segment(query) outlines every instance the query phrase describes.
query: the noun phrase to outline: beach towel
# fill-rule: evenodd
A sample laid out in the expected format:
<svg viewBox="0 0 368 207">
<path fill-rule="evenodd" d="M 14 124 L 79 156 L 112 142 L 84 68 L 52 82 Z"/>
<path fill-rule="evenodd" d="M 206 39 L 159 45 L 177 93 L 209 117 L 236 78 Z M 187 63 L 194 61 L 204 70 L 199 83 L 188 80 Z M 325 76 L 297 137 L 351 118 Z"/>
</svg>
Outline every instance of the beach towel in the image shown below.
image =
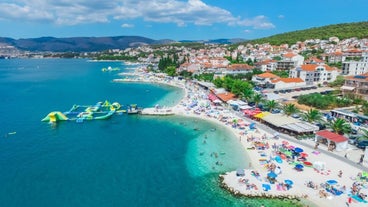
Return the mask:
<svg viewBox="0 0 368 207">
<path fill-rule="evenodd" d="M 356 201 L 360 202 L 367 203 L 367 201 L 362 199 L 358 196 L 357 195 L 353 195 L 349 194 L 350 197 Z"/>
<path fill-rule="evenodd" d="M 318 151 L 313 151 L 312 153 L 316 155 L 319 155 L 321 153 Z"/>
<path fill-rule="evenodd" d="M 278 183 L 276 186 L 276 190 L 279 191 L 281 191 L 281 187 Z"/>
</svg>

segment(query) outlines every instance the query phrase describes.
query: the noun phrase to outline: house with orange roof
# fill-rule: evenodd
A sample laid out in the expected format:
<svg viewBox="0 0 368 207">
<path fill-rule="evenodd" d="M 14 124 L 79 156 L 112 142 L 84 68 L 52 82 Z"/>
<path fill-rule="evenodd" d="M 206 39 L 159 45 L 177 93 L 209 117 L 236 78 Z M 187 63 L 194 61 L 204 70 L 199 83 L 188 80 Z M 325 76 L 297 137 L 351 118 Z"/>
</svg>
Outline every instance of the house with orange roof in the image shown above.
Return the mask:
<svg viewBox="0 0 368 207">
<path fill-rule="evenodd" d="M 338 51 L 328 54 L 328 63 L 336 63 L 344 61 L 343 57 L 343 53 L 339 51 Z"/>
<path fill-rule="evenodd" d="M 326 83 L 334 81 L 339 74 L 339 72 L 337 68 L 333 68 L 327 65 L 323 64 L 304 64 L 300 66 L 290 70 L 289 73 L 289 77 L 294 78 L 300 78 L 304 81 L 306 85 L 321 84 L 326 84 Z"/>
<path fill-rule="evenodd" d="M 186 71 L 193 73 L 196 73 L 200 71 L 201 69 L 201 65 L 197 63 L 184 63 L 182 64 L 181 64 L 177 70 L 177 72 Z"/>
<path fill-rule="evenodd" d="M 268 71 L 272 71 L 276 70 L 277 66 L 277 61 L 275 60 L 268 59 L 258 62 L 255 63 L 256 68 L 257 68 L 264 72 Z"/>
<path fill-rule="evenodd" d="M 275 90 L 276 89 L 284 89 L 289 88 L 302 87 L 306 85 L 304 81 L 300 78 L 279 78 L 271 80 L 271 84 L 273 84 Z"/>
<path fill-rule="evenodd" d="M 221 101 L 226 103 L 230 100 L 235 100 L 236 98 L 235 94 L 228 92 L 224 92 L 226 93 L 219 93 L 215 95 L 221 100 Z"/>
<path fill-rule="evenodd" d="M 283 54 L 282 59 L 283 60 L 278 61 L 277 64 L 277 69 L 280 70 L 289 70 L 298 66 L 302 65 L 304 61 L 304 57 L 300 55 L 290 52 Z"/>
<path fill-rule="evenodd" d="M 272 80 L 279 79 L 280 77 L 276 75 L 269 72 L 266 72 L 261 74 L 255 75 L 253 75 L 252 80 L 256 85 L 260 85 L 263 86 L 268 85 L 270 84 Z"/>
<path fill-rule="evenodd" d="M 315 64 L 320 65 L 325 64 L 325 61 L 322 60 L 316 57 L 311 57 L 307 59 L 307 61 L 306 59 L 304 63 L 307 64 Z"/>
<path fill-rule="evenodd" d="M 344 95 L 349 94 L 354 94 L 358 97 L 360 97 L 366 100 L 368 100 L 368 73 L 364 73 L 364 74 L 349 76 L 345 76 L 345 80 L 344 84 L 341 88 L 341 90 Z"/>
<path fill-rule="evenodd" d="M 252 72 L 255 67 L 256 66 L 251 66 L 247 64 L 232 64 L 228 66 L 227 66 L 225 70 L 221 72 L 225 75 L 230 75 L 245 74 L 251 72 Z"/>
</svg>

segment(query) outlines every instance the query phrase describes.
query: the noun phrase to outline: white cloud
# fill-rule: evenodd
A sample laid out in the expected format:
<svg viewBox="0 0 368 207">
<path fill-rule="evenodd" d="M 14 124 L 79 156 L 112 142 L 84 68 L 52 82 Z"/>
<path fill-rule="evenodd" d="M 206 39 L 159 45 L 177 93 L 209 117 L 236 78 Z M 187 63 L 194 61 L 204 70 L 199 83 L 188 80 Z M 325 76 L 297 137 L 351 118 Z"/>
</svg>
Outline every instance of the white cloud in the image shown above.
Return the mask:
<svg viewBox="0 0 368 207">
<path fill-rule="evenodd" d="M 252 19 L 248 19 L 242 20 L 237 22 L 238 25 L 243 26 L 249 26 L 254 28 L 255 29 L 271 29 L 276 27 L 270 22 L 269 22 L 265 16 L 261 15 L 262 16 L 257 16 Z"/>
<path fill-rule="evenodd" d="M 280 19 L 284 19 L 285 17 L 286 16 L 279 14 L 281 15 L 278 15 L 279 20 Z"/>
<path fill-rule="evenodd" d="M 126 28 L 131 28 L 135 26 L 133 24 L 129 24 L 125 23 L 121 25 L 121 27 Z"/>
<path fill-rule="evenodd" d="M 178 0 L 111 0 L 107 1 L 95 0 L 2 0 L 0 4 L 0 19 L 28 21 L 48 21 L 63 25 L 73 25 L 85 23 L 108 22 L 112 19 L 119 20 L 142 19 L 147 22 L 168 23 L 173 23 L 179 26 L 185 26 L 189 24 L 200 25 L 212 25 L 218 23 L 223 23 L 235 26 L 247 26 L 256 29 L 266 29 L 275 27 L 272 23 L 268 21 L 266 17 L 260 16 L 248 19 L 243 19 L 239 17 L 235 17 L 227 10 L 214 6 L 209 5 L 200 0 L 190 0 L 186 1 Z"/>
</svg>

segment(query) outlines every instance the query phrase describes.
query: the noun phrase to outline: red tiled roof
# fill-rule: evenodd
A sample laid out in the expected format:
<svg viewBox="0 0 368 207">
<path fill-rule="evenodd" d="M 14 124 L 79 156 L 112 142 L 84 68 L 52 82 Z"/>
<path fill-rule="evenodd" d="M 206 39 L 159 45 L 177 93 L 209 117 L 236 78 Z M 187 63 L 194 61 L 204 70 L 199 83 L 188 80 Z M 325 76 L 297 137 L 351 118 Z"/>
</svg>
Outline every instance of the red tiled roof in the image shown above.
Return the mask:
<svg viewBox="0 0 368 207">
<path fill-rule="evenodd" d="M 317 66 L 319 65 L 313 64 L 303 64 L 302 66 L 301 64 L 301 69 L 305 71 L 315 71 Z"/>
<path fill-rule="evenodd" d="M 280 77 L 276 75 L 268 72 L 267 72 L 257 75 L 258 77 L 265 78 L 278 78 Z"/>
<path fill-rule="evenodd" d="M 235 94 L 228 92 L 226 93 L 224 93 L 216 94 L 217 97 L 224 102 L 226 102 L 230 100 L 235 99 Z"/>
<path fill-rule="evenodd" d="M 340 135 L 327 130 L 324 130 L 316 132 L 316 136 L 317 135 L 324 138 L 328 139 L 336 143 L 338 143 L 343 142 L 349 140 L 344 136 Z"/>
<path fill-rule="evenodd" d="M 302 66 L 301 64 L 301 69 L 305 71 L 315 71 L 317 67 L 321 67 L 322 66 L 321 65 L 313 64 L 303 64 Z M 327 71 L 331 71 L 335 69 L 333 68 L 332 68 L 329 66 L 324 64 L 324 66 L 323 64 L 322 67 L 324 67 Z"/>
<path fill-rule="evenodd" d="M 233 65 L 229 65 L 227 68 L 230 70 L 250 70 L 254 68 L 254 67 L 247 64 L 231 64 Z"/>
<path fill-rule="evenodd" d="M 297 55 L 293 53 L 287 53 L 283 55 L 285 58 L 291 58 Z"/>
</svg>

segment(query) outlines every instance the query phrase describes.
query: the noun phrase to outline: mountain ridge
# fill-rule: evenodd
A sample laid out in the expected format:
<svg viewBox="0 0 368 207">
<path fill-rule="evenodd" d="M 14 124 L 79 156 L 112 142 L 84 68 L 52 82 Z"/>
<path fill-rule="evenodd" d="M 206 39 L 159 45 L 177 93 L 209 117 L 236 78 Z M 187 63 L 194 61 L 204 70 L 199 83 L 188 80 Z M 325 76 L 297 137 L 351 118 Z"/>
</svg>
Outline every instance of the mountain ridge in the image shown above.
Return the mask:
<svg viewBox="0 0 368 207">
<path fill-rule="evenodd" d="M 70 37 L 58 38 L 49 36 L 34 38 L 27 38 L 15 39 L 7 37 L 0 37 L 0 46 L 13 46 L 19 50 L 35 52 L 87 52 L 102 51 L 112 49 L 125 49 L 129 47 L 136 47 L 144 45 L 162 45 L 176 43 L 193 43 L 228 44 L 261 43 L 265 43 L 267 42 L 273 45 L 279 45 L 285 43 L 292 44 L 298 41 L 303 41 L 307 39 L 321 39 L 336 36 L 340 38 L 355 37 L 361 38 L 364 37 L 368 37 L 368 22 L 355 22 L 351 23 L 344 23 L 311 28 L 278 34 L 263 38 L 259 38 L 251 40 L 246 40 L 241 38 L 225 39 L 227 38 L 208 40 L 186 40 L 176 41 L 169 39 L 156 40 L 140 36 L 116 36 L 94 37 Z"/>
</svg>

